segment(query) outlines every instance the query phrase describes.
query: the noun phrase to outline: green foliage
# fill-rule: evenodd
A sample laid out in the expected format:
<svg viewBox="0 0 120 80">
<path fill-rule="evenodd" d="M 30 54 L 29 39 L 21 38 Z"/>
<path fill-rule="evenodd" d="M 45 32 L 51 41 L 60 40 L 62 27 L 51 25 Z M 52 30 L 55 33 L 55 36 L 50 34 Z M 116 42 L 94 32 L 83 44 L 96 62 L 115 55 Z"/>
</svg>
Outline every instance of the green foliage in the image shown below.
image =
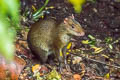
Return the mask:
<svg viewBox="0 0 120 80">
<path fill-rule="evenodd" d="M 80 13 L 82 9 L 82 5 L 87 1 L 85 0 L 69 0 L 69 1 L 73 6 L 76 12 L 79 13 Z"/>
<path fill-rule="evenodd" d="M 88 37 L 90 40 L 89 41 L 89 45 L 93 46 L 94 45 L 96 44 L 96 38 L 91 35 L 88 35 Z"/>
<path fill-rule="evenodd" d="M 111 49 L 113 49 L 112 43 L 113 41 L 112 37 L 106 37 L 105 40 L 106 44 L 108 44 L 108 47 Z"/>
<path fill-rule="evenodd" d="M 83 44 L 87 44 L 91 46 L 94 46 L 96 43 L 96 38 L 91 35 L 88 35 L 88 38 L 91 40 L 83 40 L 82 42 Z"/>
<path fill-rule="evenodd" d="M 0 45 L 0 53 L 6 58 L 10 60 L 13 58 L 14 51 L 14 47 L 13 43 L 16 31 L 15 33 L 15 31 L 19 29 L 19 10 L 18 12 L 19 8 L 19 1 L 17 0 L 0 0 L 0 6 L 1 4 L 0 9 L 0 38 L 1 36 L 0 40 L 1 38 Z"/>
<path fill-rule="evenodd" d="M 112 41 L 112 37 L 106 37 L 105 40 L 106 43 L 111 43 Z"/>
<path fill-rule="evenodd" d="M 46 6 L 48 4 L 49 0 L 46 0 L 44 5 L 36 12 L 33 14 L 33 19 L 35 20 L 39 20 L 37 19 L 41 17 L 39 16 L 43 16 L 43 10 Z"/>
<path fill-rule="evenodd" d="M 61 76 L 55 69 L 55 68 L 47 75 L 47 79 L 45 80 L 61 80 Z"/>
</svg>

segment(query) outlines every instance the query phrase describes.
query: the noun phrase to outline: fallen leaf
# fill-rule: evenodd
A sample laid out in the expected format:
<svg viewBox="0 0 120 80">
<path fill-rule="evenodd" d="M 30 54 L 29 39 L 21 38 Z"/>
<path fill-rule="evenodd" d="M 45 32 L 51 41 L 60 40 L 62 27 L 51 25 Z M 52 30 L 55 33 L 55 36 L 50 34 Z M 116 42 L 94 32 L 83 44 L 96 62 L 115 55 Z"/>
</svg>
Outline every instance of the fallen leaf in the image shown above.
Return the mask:
<svg viewBox="0 0 120 80">
<path fill-rule="evenodd" d="M 75 57 L 74 57 L 72 61 L 74 63 L 72 64 L 76 64 L 80 63 L 81 60 L 82 62 L 82 58 L 77 56 Z"/>
<path fill-rule="evenodd" d="M 82 40 L 82 44 L 89 44 L 89 40 Z"/>
<path fill-rule="evenodd" d="M 18 78 L 22 70 L 26 64 L 26 63 L 23 59 L 16 56 L 15 56 L 13 61 L 8 61 L 2 56 L 0 56 L 0 80 L 7 80 L 5 79 L 14 80 L 18 80 Z"/>
<path fill-rule="evenodd" d="M 41 67 L 39 66 L 41 65 L 37 64 L 33 66 L 32 67 L 32 72 L 36 73 L 37 72 L 39 71 Z"/>
<path fill-rule="evenodd" d="M 104 77 L 108 79 L 110 79 L 110 73 L 107 73 Z"/>
<path fill-rule="evenodd" d="M 99 48 L 95 46 L 92 46 L 90 47 L 94 49 L 94 53 L 99 53 L 103 51 L 104 49 L 103 48 Z"/>
<path fill-rule="evenodd" d="M 81 80 L 81 76 L 78 74 L 74 74 L 73 76 L 74 80 Z"/>
<path fill-rule="evenodd" d="M 54 68 L 47 76 L 47 80 L 61 80 L 61 76 Z"/>
</svg>

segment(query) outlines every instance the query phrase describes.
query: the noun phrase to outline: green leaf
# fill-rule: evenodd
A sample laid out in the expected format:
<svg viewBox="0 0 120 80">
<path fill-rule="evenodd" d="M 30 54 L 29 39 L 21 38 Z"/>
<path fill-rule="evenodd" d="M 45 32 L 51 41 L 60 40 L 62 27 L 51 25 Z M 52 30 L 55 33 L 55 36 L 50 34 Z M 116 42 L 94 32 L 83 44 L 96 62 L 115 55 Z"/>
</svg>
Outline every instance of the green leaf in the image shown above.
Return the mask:
<svg viewBox="0 0 120 80">
<path fill-rule="evenodd" d="M 55 69 L 55 67 L 47 76 L 47 80 L 61 80 L 61 76 Z"/>
<path fill-rule="evenodd" d="M 13 39 L 11 35 L 10 37 L 10 34 L 8 32 L 6 26 L 8 25 L 4 25 L 6 24 L 2 21 L 0 21 L 0 34 L 1 38 L 0 43 L 0 52 L 4 57 L 5 55 L 5 58 L 9 60 L 13 59 L 14 48 L 13 43 Z"/>
<path fill-rule="evenodd" d="M 113 49 L 113 47 L 110 43 L 109 45 L 109 48 L 112 49 Z"/>
<path fill-rule="evenodd" d="M 0 52 L 5 58 L 9 60 L 13 59 L 14 51 L 15 50 L 14 46 L 13 42 L 14 44 L 14 40 L 15 38 L 16 33 L 15 29 L 16 31 L 19 27 L 19 21 L 20 23 L 19 18 L 19 0 L 0 0 L 0 41 L 1 39 L 0 44 Z"/>
<path fill-rule="evenodd" d="M 43 11 L 42 13 L 43 10 L 47 5 L 49 1 L 50 0 L 46 0 L 44 5 L 36 12 L 31 16 L 33 16 L 33 20 L 35 20 L 39 18 L 41 17 L 39 16 L 43 16 Z"/>
<path fill-rule="evenodd" d="M 95 37 L 91 36 L 93 35 L 88 35 L 88 36 L 91 40 L 95 40 Z"/>
</svg>

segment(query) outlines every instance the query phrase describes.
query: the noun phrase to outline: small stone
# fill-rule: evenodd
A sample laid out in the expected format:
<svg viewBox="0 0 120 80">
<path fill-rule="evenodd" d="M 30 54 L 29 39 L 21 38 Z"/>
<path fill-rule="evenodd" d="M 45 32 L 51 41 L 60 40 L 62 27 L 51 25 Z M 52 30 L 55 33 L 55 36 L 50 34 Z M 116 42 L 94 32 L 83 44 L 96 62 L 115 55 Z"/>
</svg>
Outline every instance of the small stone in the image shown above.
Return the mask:
<svg viewBox="0 0 120 80">
<path fill-rule="evenodd" d="M 93 10 L 96 14 L 98 12 L 96 8 L 93 8 Z"/>
<path fill-rule="evenodd" d="M 84 19 L 84 21 L 87 21 L 87 19 Z"/>
<path fill-rule="evenodd" d="M 19 78 L 21 79 L 25 79 L 24 78 L 21 74 Z"/>
</svg>

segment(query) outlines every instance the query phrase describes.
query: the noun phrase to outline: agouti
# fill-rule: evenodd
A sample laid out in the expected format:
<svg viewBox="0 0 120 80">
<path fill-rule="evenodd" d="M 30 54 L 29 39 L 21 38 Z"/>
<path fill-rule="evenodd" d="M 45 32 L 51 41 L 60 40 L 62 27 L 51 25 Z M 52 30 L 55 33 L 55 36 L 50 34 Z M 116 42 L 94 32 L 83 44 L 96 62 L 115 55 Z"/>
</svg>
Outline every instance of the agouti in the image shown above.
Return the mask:
<svg viewBox="0 0 120 80">
<path fill-rule="evenodd" d="M 60 63 L 60 66 L 63 61 L 66 65 L 67 64 L 66 59 L 66 47 L 73 35 L 74 36 L 84 36 L 84 34 L 85 34 L 83 29 L 79 23 L 75 20 L 73 15 L 71 16 L 70 16 L 64 19 L 61 23 L 57 23 L 54 19 L 48 19 L 42 20 L 32 25 L 30 30 L 28 34 L 28 45 L 31 50 L 33 54 L 37 55 L 37 56 L 40 60 L 40 62 L 45 63 L 47 61 L 48 57 L 50 54 L 54 54 L 55 55 L 55 59 L 56 57 Z M 60 56 L 60 53 L 62 50 L 63 56 Z"/>
</svg>

